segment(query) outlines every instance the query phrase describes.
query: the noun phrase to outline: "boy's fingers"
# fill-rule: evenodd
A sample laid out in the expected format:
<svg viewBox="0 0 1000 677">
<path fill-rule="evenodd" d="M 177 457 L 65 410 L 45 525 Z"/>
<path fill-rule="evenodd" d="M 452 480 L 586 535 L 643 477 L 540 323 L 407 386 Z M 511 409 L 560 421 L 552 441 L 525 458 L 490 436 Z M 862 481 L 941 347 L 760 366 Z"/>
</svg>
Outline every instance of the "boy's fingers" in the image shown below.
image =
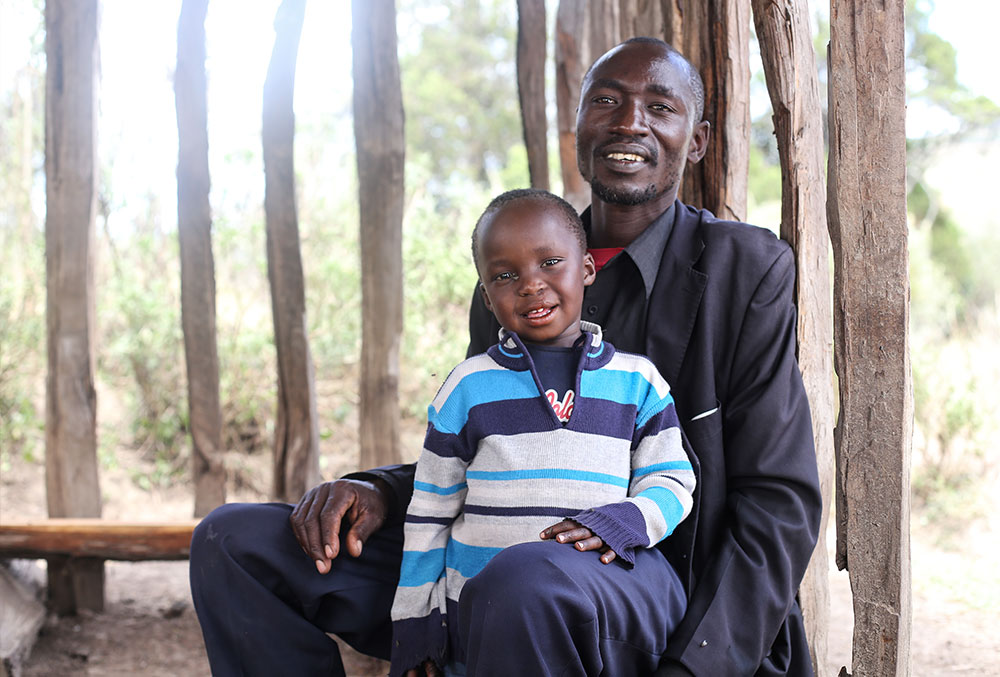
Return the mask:
<svg viewBox="0 0 1000 677">
<path fill-rule="evenodd" d="M 574 545 L 577 550 L 582 551 L 597 550 L 601 548 L 604 544 L 602 539 L 598 537 L 590 535 L 590 537 L 576 541 Z M 586 533 L 590 534 L 589 529 Z"/>
</svg>

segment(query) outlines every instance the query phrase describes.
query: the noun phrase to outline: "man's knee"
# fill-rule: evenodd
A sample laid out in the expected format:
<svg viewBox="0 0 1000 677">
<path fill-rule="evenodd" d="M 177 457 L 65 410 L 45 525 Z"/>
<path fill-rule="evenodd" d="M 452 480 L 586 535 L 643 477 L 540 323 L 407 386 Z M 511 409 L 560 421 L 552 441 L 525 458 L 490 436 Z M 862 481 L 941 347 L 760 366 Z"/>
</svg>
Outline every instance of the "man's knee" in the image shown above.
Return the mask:
<svg viewBox="0 0 1000 677">
<path fill-rule="evenodd" d="M 221 564 L 220 558 L 240 560 L 247 554 L 255 552 L 260 545 L 276 537 L 275 529 L 287 528 L 287 511 L 274 504 L 248 504 L 235 503 L 221 505 L 202 519 L 193 532 L 190 553 L 193 572 L 198 569 L 194 566 L 207 567 Z"/>
</svg>

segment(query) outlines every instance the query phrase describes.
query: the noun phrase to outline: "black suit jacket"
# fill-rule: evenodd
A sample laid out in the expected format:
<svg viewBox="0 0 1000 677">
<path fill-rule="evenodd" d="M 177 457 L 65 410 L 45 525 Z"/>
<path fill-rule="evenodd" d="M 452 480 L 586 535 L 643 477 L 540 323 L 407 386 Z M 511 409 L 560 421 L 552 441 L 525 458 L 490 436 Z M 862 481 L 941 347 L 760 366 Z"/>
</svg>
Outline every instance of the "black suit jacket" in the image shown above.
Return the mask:
<svg viewBox="0 0 1000 677">
<path fill-rule="evenodd" d="M 677 202 L 675 221 L 648 304 L 645 351 L 670 384 L 685 436 L 700 466 L 695 511 L 660 546 L 689 586 L 689 608 L 669 643 L 667 657 L 680 662 L 697 676 L 788 675 L 795 677 L 813 674 L 795 595 L 818 536 L 821 502 L 808 404 L 796 360 L 795 268 L 791 248 L 768 231 L 741 223 L 725 221 Z M 497 324 L 476 293 L 470 315 L 470 352 L 480 352 L 497 340 Z M 400 492 L 400 504 L 407 502 L 406 470 L 384 475 Z"/>
</svg>

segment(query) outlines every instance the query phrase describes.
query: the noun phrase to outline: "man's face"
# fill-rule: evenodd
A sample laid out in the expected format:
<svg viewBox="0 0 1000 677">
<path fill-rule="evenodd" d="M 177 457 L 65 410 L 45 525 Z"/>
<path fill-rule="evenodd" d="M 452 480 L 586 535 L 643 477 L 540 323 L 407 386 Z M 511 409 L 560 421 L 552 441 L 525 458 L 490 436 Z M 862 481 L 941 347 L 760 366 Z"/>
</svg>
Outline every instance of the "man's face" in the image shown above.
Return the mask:
<svg viewBox="0 0 1000 677">
<path fill-rule="evenodd" d="M 592 187 L 595 196 L 604 202 L 623 205 L 644 204 L 655 200 L 661 202 L 664 210 L 675 198 L 686 161 L 697 162 L 703 154 L 707 138 L 707 123 L 693 124 L 695 105 L 685 66 L 679 57 L 672 56 L 659 44 L 632 43 L 617 47 L 602 58 L 584 81 L 577 121 L 577 154 L 579 170 Z"/>
<path fill-rule="evenodd" d="M 534 200 L 520 200 L 506 205 L 480 226 L 478 241 L 479 273 L 486 305 L 505 329 L 516 333 L 525 341 L 545 345 L 570 347 L 580 335 L 580 319 L 584 287 L 593 282 L 595 271 L 592 256 L 582 251 L 580 243 L 570 230 L 559 210 Z"/>
</svg>

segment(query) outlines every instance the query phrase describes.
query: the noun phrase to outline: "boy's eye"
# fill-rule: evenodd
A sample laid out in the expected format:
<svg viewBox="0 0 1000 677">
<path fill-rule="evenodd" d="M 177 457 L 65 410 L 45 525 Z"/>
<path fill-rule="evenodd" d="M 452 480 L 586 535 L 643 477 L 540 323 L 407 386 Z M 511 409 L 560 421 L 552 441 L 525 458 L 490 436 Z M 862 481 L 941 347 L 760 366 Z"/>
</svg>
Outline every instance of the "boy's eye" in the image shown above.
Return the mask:
<svg viewBox="0 0 1000 677">
<path fill-rule="evenodd" d="M 559 258 L 550 258 L 543 261 L 542 266 L 549 266 L 556 265 L 563 260 Z"/>
<path fill-rule="evenodd" d="M 510 271 L 506 271 L 496 274 L 493 279 L 499 281 L 513 279 L 514 275 Z"/>
</svg>

